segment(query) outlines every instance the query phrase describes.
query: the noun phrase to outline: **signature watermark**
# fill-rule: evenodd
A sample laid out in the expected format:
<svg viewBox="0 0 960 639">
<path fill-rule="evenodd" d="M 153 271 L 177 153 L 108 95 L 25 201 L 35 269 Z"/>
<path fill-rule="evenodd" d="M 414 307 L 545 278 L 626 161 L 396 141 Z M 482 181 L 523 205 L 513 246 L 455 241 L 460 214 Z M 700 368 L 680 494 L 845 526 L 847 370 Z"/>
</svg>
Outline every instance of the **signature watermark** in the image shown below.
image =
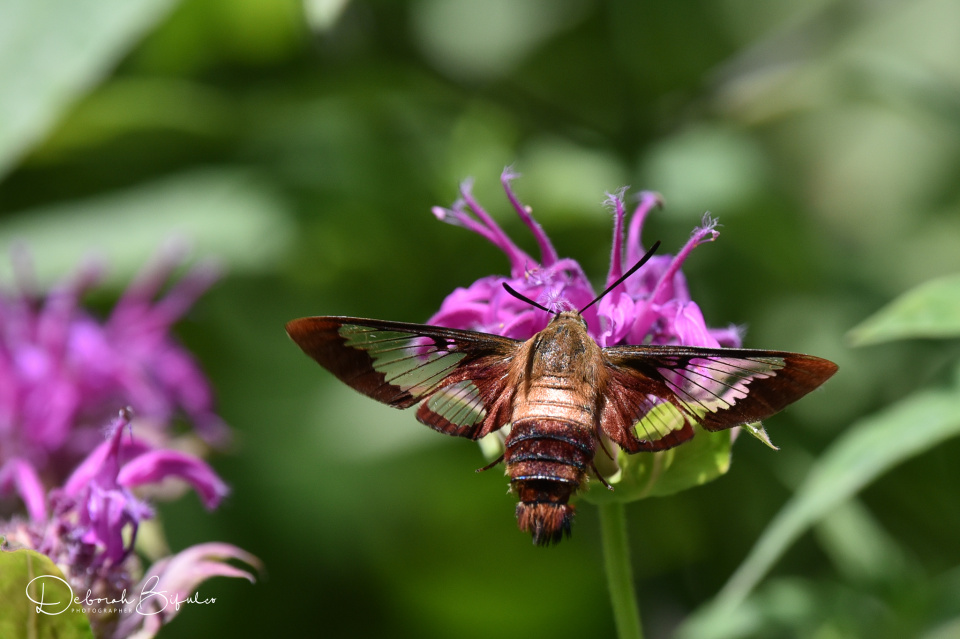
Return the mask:
<svg viewBox="0 0 960 639">
<path fill-rule="evenodd" d="M 172 606 L 175 611 L 179 611 L 181 606 L 192 604 L 205 605 L 215 603 L 217 598 L 201 598 L 198 591 L 182 599 L 179 592 L 169 593 L 165 590 L 157 590 L 159 583 L 159 576 L 150 577 L 144 584 L 138 596 L 128 596 L 126 588 L 118 597 L 93 597 L 92 590 L 87 590 L 84 597 L 75 596 L 71 586 L 66 580 L 54 575 L 40 575 L 31 580 L 25 588 L 27 598 L 36 605 L 37 614 L 58 615 L 70 610 L 85 613 L 136 613 L 149 616 L 161 613 Z M 69 595 L 63 598 L 64 586 Z M 48 583 L 51 587 L 49 593 L 47 587 Z"/>
</svg>

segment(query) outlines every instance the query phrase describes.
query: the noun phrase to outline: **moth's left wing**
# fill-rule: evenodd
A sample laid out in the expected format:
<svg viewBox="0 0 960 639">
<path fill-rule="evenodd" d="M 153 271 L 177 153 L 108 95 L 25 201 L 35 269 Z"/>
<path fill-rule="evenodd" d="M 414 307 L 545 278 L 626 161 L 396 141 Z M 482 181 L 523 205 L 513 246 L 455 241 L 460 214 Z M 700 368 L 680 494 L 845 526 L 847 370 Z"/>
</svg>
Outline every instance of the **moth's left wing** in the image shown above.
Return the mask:
<svg viewBox="0 0 960 639">
<path fill-rule="evenodd" d="M 309 317 L 290 321 L 286 328 L 289 335 L 303 351 L 345 383 L 365 395 L 396 408 L 407 408 L 421 402 L 417 419 L 440 432 L 475 439 L 501 428 L 509 417 L 510 393 L 506 392 L 510 364 L 520 345 L 518 341 L 485 333 L 414 324 L 347 317 Z"/>
<path fill-rule="evenodd" d="M 718 349 L 677 346 L 641 346 L 610 346 L 603 349 L 609 378 L 601 420 L 601 429 L 628 452 L 663 450 L 679 444 L 694 436 L 693 425 L 698 424 L 711 432 L 759 421 L 773 415 L 819 386 L 836 372 L 838 366 L 825 359 L 796 353 L 745 349 Z"/>
</svg>

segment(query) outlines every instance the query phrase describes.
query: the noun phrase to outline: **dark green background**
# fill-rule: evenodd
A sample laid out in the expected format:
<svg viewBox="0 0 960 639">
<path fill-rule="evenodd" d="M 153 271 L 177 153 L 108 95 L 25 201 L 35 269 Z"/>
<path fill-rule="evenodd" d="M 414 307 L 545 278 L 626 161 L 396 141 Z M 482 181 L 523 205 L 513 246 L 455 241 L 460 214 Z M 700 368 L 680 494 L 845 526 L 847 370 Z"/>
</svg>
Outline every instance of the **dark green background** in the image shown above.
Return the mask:
<svg viewBox="0 0 960 639">
<path fill-rule="evenodd" d="M 610 636 L 614 631 L 602 566 L 596 509 L 580 505 L 573 539 L 553 549 L 536 548 L 517 529 L 501 472 L 473 473 L 485 463 L 476 445 L 431 433 L 408 414 L 381 408 L 337 384 L 289 343 L 282 326 L 293 317 L 327 313 L 423 322 L 453 288 L 508 269 L 505 257 L 476 235 L 436 222 L 429 208 L 453 202 L 460 179 L 476 177 L 476 194 L 515 239 L 534 254 L 534 241 L 510 210 L 497 179 L 508 163 L 525 176 L 514 184 L 563 255 L 577 259 L 597 284 L 607 273 L 612 225 L 603 194 L 624 185 L 662 192 L 668 207 L 651 218 L 644 237 L 676 252 L 706 209 L 721 219 L 721 239 L 695 250 L 684 269 L 709 325 L 745 324 L 747 346 L 811 352 L 837 361 L 841 371 L 827 387 L 765 424 L 780 453 L 746 437 L 737 442 L 730 474 L 709 485 L 674 496 L 627 506 L 640 606 L 649 637 L 663 637 L 719 590 L 822 450 L 855 419 L 949 376 L 957 342 L 909 342 L 852 350 L 844 333 L 900 292 L 960 265 L 960 3 L 953 1 L 744 0 L 661 2 L 581 0 L 344 2 L 341 13 L 322 19 L 338 3 L 283 0 L 153 0 L 158 10 L 128 30 L 84 71 L 70 71 L 70 62 L 89 54 L 56 34 L 98 37 L 97 24 L 74 19 L 66 9 L 26 17 L 62 45 L 34 68 L 23 47 L 9 47 L 0 100 L 38 114 L 14 80 L 45 72 L 78 75 L 74 89 L 44 99 L 51 116 L 17 147 L 1 134 L 0 241 L 25 240 L 46 283 L 98 248 L 112 266 L 107 288 L 90 299 L 105 309 L 124 283 L 175 229 L 194 240 L 194 255 L 219 257 L 227 274 L 176 329 L 216 387 L 220 414 L 236 429 L 235 447 L 211 459 L 234 493 L 218 511 L 208 515 L 192 494 L 160 508 L 173 549 L 215 539 L 235 543 L 262 558 L 267 571 L 256 585 L 220 578 L 199 588 L 217 604 L 183 612 L 168 636 L 573 637 Z M 960 561 L 960 441 L 950 441 L 882 476 L 859 496 L 867 528 L 897 550 L 898 571 L 850 572 L 828 534 L 802 536 L 761 588 L 759 637 L 917 637 L 958 614 L 956 567 Z"/>
</svg>

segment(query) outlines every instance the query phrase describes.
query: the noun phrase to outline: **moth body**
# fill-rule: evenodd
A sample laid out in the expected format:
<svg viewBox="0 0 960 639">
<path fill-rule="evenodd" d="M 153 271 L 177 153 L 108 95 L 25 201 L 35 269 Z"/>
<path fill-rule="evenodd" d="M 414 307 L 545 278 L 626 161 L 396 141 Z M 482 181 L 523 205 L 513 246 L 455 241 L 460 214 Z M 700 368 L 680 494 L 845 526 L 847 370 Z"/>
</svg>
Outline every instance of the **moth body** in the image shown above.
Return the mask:
<svg viewBox="0 0 960 639">
<path fill-rule="evenodd" d="M 565 312 L 556 316 L 546 328 L 521 346 L 512 364 L 511 375 L 515 378 L 510 432 L 505 441 L 504 459 L 512 490 L 519 498 L 516 512 L 519 528 L 532 534 L 534 543 L 541 545 L 559 541 L 564 534 L 569 534 L 575 508 L 567 502 L 585 482 L 595 454 L 600 400 L 605 379 L 600 348 L 588 334 L 579 313 Z"/>
</svg>

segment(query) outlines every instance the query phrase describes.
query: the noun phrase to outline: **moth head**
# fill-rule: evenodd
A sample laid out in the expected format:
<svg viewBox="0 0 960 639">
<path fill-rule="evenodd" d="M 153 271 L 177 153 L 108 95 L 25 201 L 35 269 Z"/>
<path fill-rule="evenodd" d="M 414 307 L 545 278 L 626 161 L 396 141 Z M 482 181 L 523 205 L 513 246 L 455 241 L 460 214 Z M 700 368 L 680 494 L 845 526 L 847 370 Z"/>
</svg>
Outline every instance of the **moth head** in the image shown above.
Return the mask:
<svg viewBox="0 0 960 639">
<path fill-rule="evenodd" d="M 587 323 L 579 311 L 564 311 L 554 314 L 550 324 L 567 321 L 577 321 L 585 330 L 587 327 Z"/>
</svg>

